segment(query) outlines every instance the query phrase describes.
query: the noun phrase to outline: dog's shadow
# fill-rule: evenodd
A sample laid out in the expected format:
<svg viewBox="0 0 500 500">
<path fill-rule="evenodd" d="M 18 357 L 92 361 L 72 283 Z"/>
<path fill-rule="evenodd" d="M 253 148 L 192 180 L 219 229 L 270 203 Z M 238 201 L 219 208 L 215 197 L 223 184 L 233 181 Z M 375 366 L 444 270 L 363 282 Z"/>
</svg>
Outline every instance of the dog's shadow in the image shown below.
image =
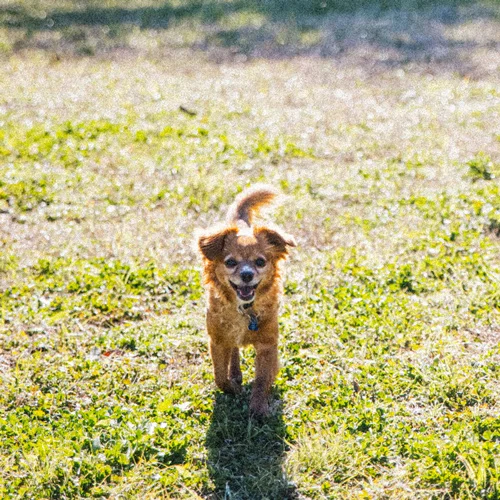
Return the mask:
<svg viewBox="0 0 500 500">
<path fill-rule="evenodd" d="M 295 489 L 288 481 L 284 472 L 283 464 L 286 448 L 285 438 L 286 428 L 283 420 L 281 398 L 274 391 L 271 415 L 259 421 L 249 418 L 249 399 L 250 387 L 246 385 L 242 394 L 237 397 L 216 392 L 212 417 L 206 437 L 206 445 L 208 453 L 208 469 L 214 488 L 206 493 L 206 497 L 213 499 L 242 499 L 246 498 L 257 499 L 263 498 L 284 499 L 296 498 Z"/>
</svg>

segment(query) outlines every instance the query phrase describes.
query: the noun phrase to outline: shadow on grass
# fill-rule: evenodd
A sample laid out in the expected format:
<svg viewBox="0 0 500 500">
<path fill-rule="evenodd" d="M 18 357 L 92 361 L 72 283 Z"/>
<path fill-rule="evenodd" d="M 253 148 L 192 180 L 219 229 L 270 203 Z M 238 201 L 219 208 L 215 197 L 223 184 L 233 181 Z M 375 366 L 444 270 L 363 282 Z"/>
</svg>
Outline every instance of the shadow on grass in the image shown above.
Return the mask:
<svg viewBox="0 0 500 500">
<path fill-rule="evenodd" d="M 71 10 L 57 7 L 58 1 L 48 0 L 38 2 L 38 7 L 30 7 L 26 0 L 20 0 L 5 7 L 0 7 L 1 25 L 13 27 L 23 27 L 29 30 L 45 30 L 58 29 L 72 25 L 99 25 L 132 24 L 144 28 L 168 28 L 171 22 L 180 21 L 185 19 L 196 20 L 203 23 L 214 23 L 234 13 L 261 14 L 269 21 L 282 22 L 297 22 L 306 17 L 320 17 L 332 12 L 339 13 L 357 12 L 364 9 L 370 12 L 381 12 L 393 9 L 403 9 L 415 11 L 424 8 L 439 6 L 451 9 L 467 2 L 467 0 L 310 0 L 306 2 L 302 0 L 187 0 L 181 3 L 173 2 L 157 2 L 158 6 L 137 7 L 129 6 L 135 2 L 125 1 L 113 2 L 114 7 L 102 7 L 102 3 L 88 0 L 80 3 L 83 7 Z M 448 12 L 449 21 L 455 17 Z"/>
<path fill-rule="evenodd" d="M 133 40 L 139 34 L 149 33 L 154 39 L 153 46 L 160 50 L 184 48 L 202 50 L 217 61 L 237 57 L 241 61 L 256 58 L 282 59 L 305 55 L 342 61 L 354 57 L 354 63 L 377 69 L 433 64 L 436 70 L 445 69 L 469 76 L 478 71 L 470 57 L 471 50 L 482 49 L 493 51 L 500 49 L 500 39 L 473 37 L 452 38 L 446 29 L 450 26 L 466 24 L 476 19 L 496 21 L 499 15 L 500 5 L 473 3 L 462 0 L 188 0 L 181 2 L 160 2 L 145 6 L 135 6 L 133 1 L 115 0 L 106 7 L 95 1 L 78 2 L 78 7 L 68 8 L 63 0 L 39 0 L 37 8 L 32 7 L 27 0 L 17 0 L 0 9 L 0 27 L 13 32 L 8 50 L 38 49 L 59 54 L 78 55 L 108 54 L 117 49 L 135 52 L 142 50 L 141 45 Z M 469 5 L 467 9 L 459 9 L 462 4 Z"/>
<path fill-rule="evenodd" d="M 215 486 L 214 491 L 204 491 L 204 496 L 211 499 L 238 498 L 258 499 L 262 498 L 285 499 L 297 498 L 294 486 L 287 481 L 283 469 L 283 462 L 286 446 L 284 441 L 286 430 L 279 401 L 276 401 L 277 395 L 273 395 L 274 400 L 279 406 L 272 416 L 259 423 L 249 418 L 248 407 L 249 389 L 247 386 L 242 396 L 231 396 L 220 393 L 216 394 L 212 417 L 206 438 L 206 445 L 208 452 L 208 464 L 210 476 Z"/>
</svg>

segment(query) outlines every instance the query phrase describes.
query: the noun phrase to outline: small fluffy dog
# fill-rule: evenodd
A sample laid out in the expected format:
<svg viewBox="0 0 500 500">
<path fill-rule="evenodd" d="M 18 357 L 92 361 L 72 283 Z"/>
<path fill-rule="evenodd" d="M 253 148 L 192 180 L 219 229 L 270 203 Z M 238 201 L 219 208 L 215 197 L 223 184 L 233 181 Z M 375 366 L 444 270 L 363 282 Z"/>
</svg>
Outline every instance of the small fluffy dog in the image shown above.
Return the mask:
<svg viewBox="0 0 500 500">
<path fill-rule="evenodd" d="M 278 310 L 282 287 L 280 272 L 280 263 L 288 255 L 288 246 L 295 246 L 294 239 L 277 228 L 266 226 L 252 226 L 253 215 L 264 205 L 269 204 L 277 194 L 270 186 L 257 185 L 242 192 L 229 209 L 227 216 L 227 225 L 215 228 L 199 236 L 198 246 L 203 258 L 203 274 L 208 296 L 207 328 L 210 339 L 210 351 L 213 362 L 216 385 L 225 393 L 241 393 L 242 375 L 240 367 L 239 347 L 251 344 L 256 348 L 255 375 L 250 404 L 250 412 L 259 418 L 269 413 L 268 394 L 279 369 L 278 358 Z"/>
</svg>

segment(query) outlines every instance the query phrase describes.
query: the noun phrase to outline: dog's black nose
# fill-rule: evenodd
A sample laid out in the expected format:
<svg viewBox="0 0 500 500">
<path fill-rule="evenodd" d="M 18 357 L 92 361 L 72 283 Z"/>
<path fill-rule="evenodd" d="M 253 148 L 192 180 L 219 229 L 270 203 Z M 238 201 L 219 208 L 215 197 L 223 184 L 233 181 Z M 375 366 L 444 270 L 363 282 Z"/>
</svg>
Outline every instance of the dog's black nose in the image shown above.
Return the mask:
<svg viewBox="0 0 500 500">
<path fill-rule="evenodd" d="M 250 271 L 242 271 L 240 274 L 240 276 L 243 282 L 247 283 L 251 281 L 252 281 L 253 277 L 254 277 L 254 273 Z"/>
</svg>

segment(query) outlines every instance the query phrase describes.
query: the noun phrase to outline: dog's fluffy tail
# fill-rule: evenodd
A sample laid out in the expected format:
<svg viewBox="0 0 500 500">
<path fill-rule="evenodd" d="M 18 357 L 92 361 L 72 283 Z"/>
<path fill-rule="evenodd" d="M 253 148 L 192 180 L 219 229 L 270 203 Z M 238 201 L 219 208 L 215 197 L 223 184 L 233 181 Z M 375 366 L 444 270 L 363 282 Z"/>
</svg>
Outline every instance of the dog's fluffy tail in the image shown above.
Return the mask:
<svg viewBox="0 0 500 500">
<path fill-rule="evenodd" d="M 243 221 L 250 226 L 254 215 L 258 213 L 260 208 L 265 205 L 270 204 L 277 195 L 277 192 L 270 186 L 262 184 L 258 184 L 245 190 L 238 195 L 228 211 L 227 216 L 228 223 L 236 223 L 239 221 Z"/>
</svg>

